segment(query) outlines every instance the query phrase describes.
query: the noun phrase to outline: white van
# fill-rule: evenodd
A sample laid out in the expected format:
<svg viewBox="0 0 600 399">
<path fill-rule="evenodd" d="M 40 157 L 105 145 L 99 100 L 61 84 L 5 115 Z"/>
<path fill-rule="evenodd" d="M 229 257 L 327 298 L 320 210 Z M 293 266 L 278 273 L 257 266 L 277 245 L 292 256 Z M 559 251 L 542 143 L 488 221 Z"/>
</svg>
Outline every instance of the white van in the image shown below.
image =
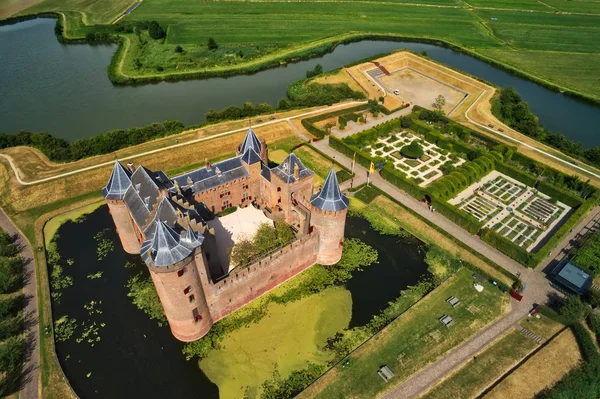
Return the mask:
<svg viewBox="0 0 600 399">
<path fill-rule="evenodd" d="M 399 95 L 399 90 L 397 89 L 395 90 L 394 91 L 393 93 L 396 95 Z"/>
</svg>

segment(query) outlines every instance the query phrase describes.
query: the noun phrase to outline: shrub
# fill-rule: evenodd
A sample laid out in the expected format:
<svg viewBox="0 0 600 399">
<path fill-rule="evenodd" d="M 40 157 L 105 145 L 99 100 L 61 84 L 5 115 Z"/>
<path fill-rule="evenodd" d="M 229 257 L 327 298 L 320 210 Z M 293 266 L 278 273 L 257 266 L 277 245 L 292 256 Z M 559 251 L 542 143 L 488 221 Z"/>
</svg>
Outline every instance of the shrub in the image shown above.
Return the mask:
<svg viewBox="0 0 600 399">
<path fill-rule="evenodd" d="M 24 266 L 23 260 L 19 257 L 14 257 L 10 258 L 6 257 L 0 257 L 0 293 L 9 293 L 21 287 L 23 282 L 23 277 L 22 277 Z"/>
<path fill-rule="evenodd" d="M 570 295 L 565 298 L 559 310 L 559 313 L 569 320 L 574 322 L 579 321 L 586 317 L 590 313 L 591 309 L 585 304 L 581 300 L 579 296 L 575 295 Z"/>
<path fill-rule="evenodd" d="M 402 147 L 400 151 L 402 155 L 408 158 L 414 159 L 418 159 L 424 155 L 424 152 L 422 146 L 417 143 L 416 141 L 412 141 L 411 143 L 403 147 Z"/>
<path fill-rule="evenodd" d="M 165 37 L 166 35 L 165 31 L 164 30 L 157 21 L 150 21 L 148 24 L 148 30 L 149 34 L 152 39 L 157 40 Z"/>
<path fill-rule="evenodd" d="M 175 52 L 178 53 L 183 53 L 184 50 L 183 50 L 182 46 L 178 45 L 175 48 Z"/>
<path fill-rule="evenodd" d="M 217 49 L 219 47 L 214 38 L 210 37 L 208 40 L 207 44 L 208 50 L 213 51 Z"/>
<path fill-rule="evenodd" d="M 314 69 L 310 70 L 306 72 L 306 78 L 311 78 L 320 74 L 323 72 L 323 68 L 321 64 L 317 64 Z"/>
</svg>

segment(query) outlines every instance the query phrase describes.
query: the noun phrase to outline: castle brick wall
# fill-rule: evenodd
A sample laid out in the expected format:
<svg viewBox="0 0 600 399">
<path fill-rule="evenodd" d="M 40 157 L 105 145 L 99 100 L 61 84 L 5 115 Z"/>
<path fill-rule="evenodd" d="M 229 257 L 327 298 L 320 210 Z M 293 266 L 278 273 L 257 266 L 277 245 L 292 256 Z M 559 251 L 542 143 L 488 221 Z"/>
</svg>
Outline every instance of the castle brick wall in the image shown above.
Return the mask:
<svg viewBox="0 0 600 399">
<path fill-rule="evenodd" d="M 210 312 L 214 321 L 221 319 L 293 277 L 306 269 L 315 263 L 319 240 L 318 231 L 312 234 L 304 236 L 273 254 L 237 272 L 233 271 L 228 277 L 211 286 L 211 294 L 207 293 L 207 299 Z"/>
<path fill-rule="evenodd" d="M 315 227 L 320 233 L 319 249 L 317 256 L 317 263 L 324 265 L 332 265 L 338 262 L 341 258 L 343 246 L 345 223 L 347 209 L 338 212 L 324 211 L 311 206 L 311 225 Z"/>
<path fill-rule="evenodd" d="M 202 287 L 195 256 L 191 256 L 179 263 L 169 267 L 166 271 L 161 271 L 161 268 L 149 268 L 150 273 L 173 335 L 181 341 L 188 342 L 196 340 L 207 334 L 213 323 L 212 319 L 207 306 L 205 293 Z M 196 252 L 200 252 L 197 248 Z"/>
<path fill-rule="evenodd" d="M 215 213 L 221 212 L 224 208 L 225 201 L 227 201 L 229 206 L 245 206 L 251 203 L 258 195 L 258 184 L 255 188 L 251 183 L 251 178 L 243 178 L 217 187 L 209 190 L 204 191 L 195 195 L 195 200 L 200 203 L 204 203 L 209 210 Z M 248 194 L 248 200 L 243 201 L 244 193 Z"/>
<path fill-rule="evenodd" d="M 141 242 L 139 238 L 141 234 L 138 234 L 139 230 L 135 224 L 124 201 L 118 200 L 106 200 L 118 234 L 124 250 L 130 254 L 139 254 L 141 246 Z"/>
</svg>

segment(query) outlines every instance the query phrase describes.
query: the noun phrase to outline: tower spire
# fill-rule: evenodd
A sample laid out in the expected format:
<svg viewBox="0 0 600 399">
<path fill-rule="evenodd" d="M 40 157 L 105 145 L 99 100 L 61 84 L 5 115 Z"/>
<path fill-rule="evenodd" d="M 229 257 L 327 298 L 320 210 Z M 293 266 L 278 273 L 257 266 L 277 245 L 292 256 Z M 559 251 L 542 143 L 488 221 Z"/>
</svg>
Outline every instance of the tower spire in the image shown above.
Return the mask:
<svg viewBox="0 0 600 399">
<path fill-rule="evenodd" d="M 333 211 L 335 212 L 347 209 L 349 202 L 347 197 L 341 192 L 335 170 L 332 167 L 320 191 L 311 197 L 311 204 L 317 208 L 326 211 Z"/>
</svg>

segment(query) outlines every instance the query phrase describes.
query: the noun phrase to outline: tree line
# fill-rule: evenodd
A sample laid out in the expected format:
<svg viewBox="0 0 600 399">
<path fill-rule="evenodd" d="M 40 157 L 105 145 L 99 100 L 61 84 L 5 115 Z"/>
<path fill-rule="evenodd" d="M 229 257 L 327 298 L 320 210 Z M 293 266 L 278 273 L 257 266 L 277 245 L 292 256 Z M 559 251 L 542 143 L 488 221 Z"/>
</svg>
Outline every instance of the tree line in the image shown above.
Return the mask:
<svg viewBox="0 0 600 399">
<path fill-rule="evenodd" d="M 25 355 L 25 342 L 22 334 L 24 327 L 24 320 L 23 309 L 25 305 L 25 296 L 19 291 L 23 288 L 24 278 L 23 280 L 24 262 L 19 253 L 19 249 L 15 243 L 16 238 L 0 230 L 0 294 L 4 294 L 0 300 L 0 376 L 0 396 L 5 397 L 19 390 L 22 376 L 22 365 Z"/>
<path fill-rule="evenodd" d="M 64 162 L 75 161 L 83 158 L 110 153 L 117 150 L 181 132 L 185 126 L 179 121 L 168 120 L 162 123 L 155 123 L 142 127 L 112 130 L 89 138 L 77 140 L 71 143 L 66 140 L 44 132 L 33 132 L 25 131 L 15 134 L 0 133 L 0 149 L 18 146 L 28 146 L 36 148 L 46 155 L 51 160 L 57 162 Z"/>
<path fill-rule="evenodd" d="M 512 128 L 526 135 L 551 146 L 561 151 L 574 157 L 583 159 L 596 166 L 600 166 L 600 147 L 596 146 L 585 151 L 580 143 L 568 139 L 562 134 L 552 133 L 547 130 L 540 124 L 537 116 L 531 112 L 528 105 L 512 87 L 501 88 L 498 98 L 495 101 L 492 108 L 494 115 Z"/>
</svg>

